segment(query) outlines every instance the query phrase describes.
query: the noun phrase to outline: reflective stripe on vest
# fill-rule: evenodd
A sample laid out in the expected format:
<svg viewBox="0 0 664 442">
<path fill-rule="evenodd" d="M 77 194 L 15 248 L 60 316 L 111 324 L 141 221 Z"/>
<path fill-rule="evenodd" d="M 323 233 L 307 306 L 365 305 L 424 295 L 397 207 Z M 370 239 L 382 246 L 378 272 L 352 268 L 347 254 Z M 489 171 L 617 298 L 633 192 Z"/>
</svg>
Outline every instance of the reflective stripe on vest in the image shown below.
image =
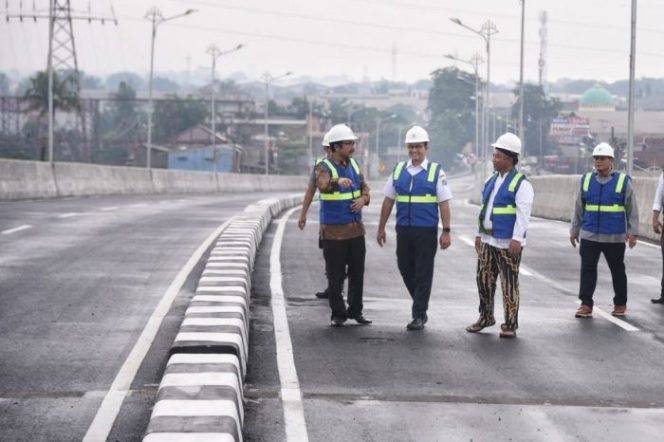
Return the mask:
<svg viewBox="0 0 664 442">
<path fill-rule="evenodd" d="M 411 203 L 432 203 L 437 204 L 438 200 L 437 195 L 428 195 L 423 196 L 397 195 L 396 202 Z M 429 163 L 429 168 L 427 180 L 429 182 L 434 182 L 436 178 L 435 173 L 437 169 L 438 164 L 434 162 Z M 406 162 L 402 161 L 397 164 L 393 176 L 393 182 L 399 179 Z"/>
<path fill-rule="evenodd" d="M 492 212 L 493 215 L 516 215 L 517 211 L 516 207 L 509 205 L 505 207 L 493 207 Z M 522 172 L 517 172 L 514 176 L 510 182 L 508 189 L 509 192 L 514 193 L 519 180 L 524 176 Z"/>
<path fill-rule="evenodd" d="M 429 166 L 428 176 L 427 180 L 430 182 L 434 182 L 436 178 L 435 174 L 438 163 L 431 162 Z M 401 161 L 396 165 L 393 176 L 394 181 L 398 180 L 406 163 L 405 161 Z"/>
<path fill-rule="evenodd" d="M 624 205 L 617 204 L 611 205 L 603 205 L 585 204 L 585 210 L 589 212 L 597 212 L 614 213 L 625 212 L 625 209 Z M 620 173 L 616 184 L 615 193 L 622 193 L 626 177 L 626 173 Z M 583 183 L 583 192 L 588 192 L 593 173 L 590 172 L 585 175 Z"/>
</svg>

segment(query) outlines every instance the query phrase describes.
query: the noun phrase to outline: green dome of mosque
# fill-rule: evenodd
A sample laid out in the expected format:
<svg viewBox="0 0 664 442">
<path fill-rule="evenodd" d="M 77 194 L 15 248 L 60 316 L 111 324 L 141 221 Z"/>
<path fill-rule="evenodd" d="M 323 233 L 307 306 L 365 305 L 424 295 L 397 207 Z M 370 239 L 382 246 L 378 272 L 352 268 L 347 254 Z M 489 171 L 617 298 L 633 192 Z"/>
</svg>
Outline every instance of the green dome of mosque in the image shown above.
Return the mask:
<svg viewBox="0 0 664 442">
<path fill-rule="evenodd" d="M 595 85 L 595 86 L 587 90 L 582 96 L 580 100 L 580 105 L 583 107 L 614 107 L 614 99 L 610 92 L 606 89 L 599 85 Z"/>
</svg>

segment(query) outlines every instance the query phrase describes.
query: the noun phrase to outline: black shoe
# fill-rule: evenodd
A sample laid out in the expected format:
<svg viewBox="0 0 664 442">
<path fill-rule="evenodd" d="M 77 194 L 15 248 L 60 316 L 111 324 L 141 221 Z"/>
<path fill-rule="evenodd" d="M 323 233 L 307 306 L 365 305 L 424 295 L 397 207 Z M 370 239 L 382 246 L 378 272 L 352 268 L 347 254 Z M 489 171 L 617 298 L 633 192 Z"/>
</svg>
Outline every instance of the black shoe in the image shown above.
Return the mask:
<svg viewBox="0 0 664 442">
<path fill-rule="evenodd" d="M 368 325 L 372 323 L 372 321 L 365 318 L 362 314 L 358 314 L 360 315 L 349 316 L 349 319 L 351 319 L 355 320 L 358 324 L 363 325 Z"/>
<path fill-rule="evenodd" d="M 342 327 L 345 322 L 346 322 L 346 318 L 342 317 L 333 317 L 331 321 L 331 326 L 336 327 Z"/>
<path fill-rule="evenodd" d="M 426 324 L 428 321 L 428 315 L 426 314 L 424 315 L 423 324 Z"/>
<path fill-rule="evenodd" d="M 322 299 L 326 299 L 330 297 L 329 296 L 327 290 L 326 290 L 322 292 L 318 292 L 315 294 L 316 298 Z"/>
<path fill-rule="evenodd" d="M 657 304 L 664 304 L 664 296 L 659 297 L 661 298 L 651 299 L 651 301 L 652 303 Z"/>
<path fill-rule="evenodd" d="M 415 319 L 414 319 L 406 326 L 407 330 L 412 331 L 424 330 L 424 323 L 423 319 L 417 318 Z"/>
</svg>

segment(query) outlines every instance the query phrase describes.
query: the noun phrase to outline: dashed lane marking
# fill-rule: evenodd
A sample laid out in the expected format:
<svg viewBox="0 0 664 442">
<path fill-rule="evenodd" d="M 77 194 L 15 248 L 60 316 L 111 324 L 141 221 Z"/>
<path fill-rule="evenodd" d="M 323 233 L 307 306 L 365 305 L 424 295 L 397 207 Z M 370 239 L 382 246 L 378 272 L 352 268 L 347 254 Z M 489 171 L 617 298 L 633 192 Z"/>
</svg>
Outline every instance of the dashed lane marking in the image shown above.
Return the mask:
<svg viewBox="0 0 664 442">
<path fill-rule="evenodd" d="M 105 212 L 117 210 L 118 208 L 117 206 L 114 206 L 110 207 L 105 207 L 100 209 L 100 210 Z"/>
<path fill-rule="evenodd" d="M 32 228 L 32 226 L 30 225 L 21 225 L 21 226 L 14 228 L 1 231 L 0 234 L 6 235 L 11 234 L 25 230 Z"/>
<path fill-rule="evenodd" d="M 62 214 L 57 216 L 57 218 L 61 219 L 65 219 L 73 217 L 80 215 L 80 213 L 76 213 L 70 212 L 72 213 L 68 213 Z"/>
</svg>

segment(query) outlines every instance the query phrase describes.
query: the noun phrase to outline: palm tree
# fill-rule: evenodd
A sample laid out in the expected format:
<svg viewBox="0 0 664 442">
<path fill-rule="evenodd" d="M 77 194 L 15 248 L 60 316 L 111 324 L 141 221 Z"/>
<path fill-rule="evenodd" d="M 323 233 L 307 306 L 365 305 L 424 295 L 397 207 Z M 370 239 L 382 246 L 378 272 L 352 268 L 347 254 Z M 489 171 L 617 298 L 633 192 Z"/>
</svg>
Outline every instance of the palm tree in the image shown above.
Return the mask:
<svg viewBox="0 0 664 442">
<path fill-rule="evenodd" d="M 48 107 L 48 72 L 42 71 L 36 73 L 30 80 L 30 85 L 23 97 L 30 103 L 25 112 L 37 112 L 39 117 L 38 130 L 38 138 L 40 141 L 40 160 L 44 161 L 46 154 L 46 145 L 43 135 L 43 128 L 47 125 Z M 56 110 L 81 112 L 81 105 L 76 75 L 68 75 L 64 80 L 60 80 L 55 72 L 53 74 L 53 111 L 55 115 Z"/>
</svg>

